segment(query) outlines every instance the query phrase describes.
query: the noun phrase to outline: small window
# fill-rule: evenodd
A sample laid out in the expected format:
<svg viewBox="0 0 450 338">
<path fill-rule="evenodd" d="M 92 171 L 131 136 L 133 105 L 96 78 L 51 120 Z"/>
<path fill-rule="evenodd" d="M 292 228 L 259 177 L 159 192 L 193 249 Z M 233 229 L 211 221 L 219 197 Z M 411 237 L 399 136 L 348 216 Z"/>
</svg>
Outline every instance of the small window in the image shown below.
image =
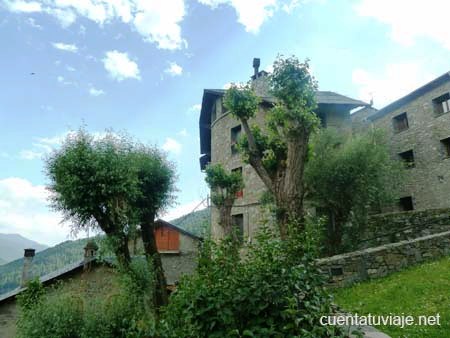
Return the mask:
<svg viewBox="0 0 450 338">
<path fill-rule="evenodd" d="M 435 113 L 438 115 L 442 114 L 447 113 L 450 111 L 450 93 L 447 93 L 443 95 L 434 99 L 433 100 L 433 104 Z"/>
<path fill-rule="evenodd" d="M 407 196 L 399 199 L 399 204 L 400 210 L 405 211 L 415 210 L 414 209 L 414 208 L 412 196 Z"/>
<path fill-rule="evenodd" d="M 231 130 L 231 152 L 232 154 L 236 154 L 238 153 L 237 146 L 238 141 L 241 134 L 241 125 L 234 127 Z"/>
<path fill-rule="evenodd" d="M 244 219 L 243 214 L 237 214 L 232 216 L 233 228 L 234 231 L 235 229 L 235 233 L 237 237 L 237 239 L 241 242 L 243 242 L 244 228 Z"/>
<path fill-rule="evenodd" d="M 405 112 L 393 118 L 393 123 L 394 131 L 396 132 L 400 132 L 408 129 L 409 127 L 407 113 Z"/>
<path fill-rule="evenodd" d="M 231 172 L 235 173 L 239 173 L 241 176 L 242 178 L 242 167 L 239 167 L 231 170 L 233 171 Z M 243 190 L 241 189 L 240 191 L 236 192 L 236 198 L 242 198 L 243 196 Z"/>
<path fill-rule="evenodd" d="M 442 149 L 442 151 L 445 158 L 450 157 L 450 137 L 448 137 L 448 138 L 440 140 L 441 145 Z"/>
<path fill-rule="evenodd" d="M 404 161 L 406 169 L 407 168 L 412 168 L 415 166 L 414 155 L 413 150 L 409 150 L 404 152 L 398 154 L 398 155 L 402 161 Z"/>
</svg>

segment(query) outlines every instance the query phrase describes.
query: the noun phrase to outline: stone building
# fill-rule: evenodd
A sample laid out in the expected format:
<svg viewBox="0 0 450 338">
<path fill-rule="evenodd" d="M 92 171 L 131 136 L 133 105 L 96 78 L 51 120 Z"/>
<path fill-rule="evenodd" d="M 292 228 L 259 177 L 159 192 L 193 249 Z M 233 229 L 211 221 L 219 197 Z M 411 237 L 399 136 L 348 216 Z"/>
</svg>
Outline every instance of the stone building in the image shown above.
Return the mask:
<svg viewBox="0 0 450 338">
<path fill-rule="evenodd" d="M 96 254 L 98 247 L 93 241 L 89 241 L 84 248 L 84 257 L 77 262 L 66 266 L 61 269 L 40 277 L 41 281 L 45 287 L 62 282 L 58 287 L 59 292 L 65 293 L 72 292 L 83 297 L 106 297 L 117 288 L 117 283 L 115 270 L 110 260 L 98 260 Z M 155 234 L 157 247 L 160 254 L 169 290 L 173 290 L 176 284 L 182 275 L 192 273 L 196 267 L 198 249 L 201 238 L 162 220 L 156 222 L 157 227 Z M 16 323 L 18 316 L 18 308 L 16 298 L 25 288 L 26 281 L 34 277 L 31 273 L 35 249 L 25 249 L 21 286 L 7 293 L 0 295 L 0 338 L 13 338 L 16 333 Z M 132 254 L 139 255 L 143 253 L 141 241 L 136 241 L 130 244 Z"/>
<path fill-rule="evenodd" d="M 367 115 L 367 111 L 357 112 L 353 118 L 355 128 L 372 127 L 384 130 L 389 141 L 391 152 L 393 157 L 405 162 L 406 170 L 405 181 L 400 190 L 399 200 L 397 209 L 402 210 L 445 208 L 450 206 L 450 113 L 450 71 L 379 110 Z"/>
<path fill-rule="evenodd" d="M 242 172 L 245 187 L 242 192 L 238 193 L 232 212 L 234 223 L 245 238 L 251 239 L 258 226 L 270 217 L 260 207 L 260 198 L 266 188 L 251 166 L 243 162 L 236 149 L 236 143 L 242 132 L 240 121 L 224 110 L 223 99 L 226 90 L 218 89 L 204 89 L 199 123 L 201 151 L 200 164 L 201 170 L 204 170 L 207 164 L 221 163 L 224 168 L 231 171 L 236 170 Z M 365 102 L 353 99 L 334 92 L 326 91 L 317 91 L 316 96 L 318 104 L 317 114 L 320 118 L 323 126 L 329 128 L 335 128 L 343 132 L 351 133 L 351 124 L 350 111 L 356 108 L 368 106 Z M 254 59 L 254 74 L 252 78 L 252 84 L 257 95 L 261 97 L 261 104 L 258 113 L 249 122 L 263 127 L 266 113 L 274 103 L 275 99 L 269 96 L 268 91 L 267 72 L 258 70 L 260 59 Z M 213 238 L 219 238 L 223 236 L 223 232 L 218 223 L 218 210 L 212 207 L 211 218 L 211 233 Z"/>
</svg>

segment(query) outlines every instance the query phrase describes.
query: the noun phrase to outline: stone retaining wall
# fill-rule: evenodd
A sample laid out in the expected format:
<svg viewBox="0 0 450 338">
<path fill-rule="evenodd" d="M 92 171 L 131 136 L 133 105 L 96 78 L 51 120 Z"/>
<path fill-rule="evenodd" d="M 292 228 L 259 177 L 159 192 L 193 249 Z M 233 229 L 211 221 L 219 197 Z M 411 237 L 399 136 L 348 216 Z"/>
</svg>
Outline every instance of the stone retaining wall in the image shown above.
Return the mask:
<svg viewBox="0 0 450 338">
<path fill-rule="evenodd" d="M 450 230 L 450 208 L 444 209 L 432 209 L 421 211 L 413 211 L 390 213 L 375 215 L 370 217 L 361 239 L 358 245 L 358 249 L 365 249 L 390 243 L 394 243 L 405 240 L 409 240 L 433 234 L 444 232 Z"/>
<path fill-rule="evenodd" d="M 450 231 L 446 231 L 438 234 L 429 235 L 411 240 L 403 241 L 335 256 L 319 259 L 317 262 L 320 268 L 327 277 L 331 286 L 346 286 L 358 281 L 386 276 L 391 273 L 425 261 L 438 258 L 443 256 L 450 255 Z"/>
</svg>

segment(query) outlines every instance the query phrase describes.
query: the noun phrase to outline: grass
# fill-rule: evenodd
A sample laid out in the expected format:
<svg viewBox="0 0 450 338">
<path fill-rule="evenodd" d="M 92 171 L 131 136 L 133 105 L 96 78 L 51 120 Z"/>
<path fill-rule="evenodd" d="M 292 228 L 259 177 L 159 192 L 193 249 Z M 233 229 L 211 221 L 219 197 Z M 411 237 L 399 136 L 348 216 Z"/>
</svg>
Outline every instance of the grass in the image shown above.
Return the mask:
<svg viewBox="0 0 450 338">
<path fill-rule="evenodd" d="M 423 264 L 391 275 L 387 277 L 357 284 L 351 287 L 338 289 L 334 292 L 335 302 L 346 311 L 363 315 L 396 315 L 413 316 L 417 322 L 420 315 L 433 316 L 440 313 L 440 326 L 432 326 L 418 325 L 406 326 L 402 329 L 398 326 L 377 326 L 378 329 L 395 338 L 424 338 L 437 338 L 450 337 L 450 256 L 438 261 Z"/>
</svg>

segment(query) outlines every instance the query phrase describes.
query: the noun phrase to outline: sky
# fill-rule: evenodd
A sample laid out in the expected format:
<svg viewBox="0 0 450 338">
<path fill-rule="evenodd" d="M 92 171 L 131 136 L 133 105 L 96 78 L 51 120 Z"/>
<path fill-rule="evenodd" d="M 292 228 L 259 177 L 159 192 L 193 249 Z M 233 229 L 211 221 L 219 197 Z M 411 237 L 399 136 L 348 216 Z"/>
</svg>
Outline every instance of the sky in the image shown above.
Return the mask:
<svg viewBox="0 0 450 338">
<path fill-rule="evenodd" d="M 200 155 L 198 121 L 203 88 L 225 88 L 230 82 L 246 82 L 252 74 L 252 58 L 260 57 L 262 69 L 270 70 L 277 55 L 295 55 L 301 59 L 309 58 L 313 73 L 319 83 L 319 89 L 333 91 L 369 102 L 373 97 L 375 107 L 380 108 L 450 70 L 450 30 L 448 26 L 449 1 L 445 0 L 353 0 L 111 0 L 0 0 L 0 233 L 16 233 L 45 244 L 53 245 L 70 238 L 70 222 L 61 224 L 61 216 L 49 208 L 43 160 L 48 153 L 59 146 L 67 134 L 83 125 L 92 133 L 101 134 L 107 129 L 127 132 L 138 140 L 164 149 L 177 168 L 177 203 L 162 217 L 169 220 L 191 211 L 209 194 L 197 161 Z"/>
</svg>

